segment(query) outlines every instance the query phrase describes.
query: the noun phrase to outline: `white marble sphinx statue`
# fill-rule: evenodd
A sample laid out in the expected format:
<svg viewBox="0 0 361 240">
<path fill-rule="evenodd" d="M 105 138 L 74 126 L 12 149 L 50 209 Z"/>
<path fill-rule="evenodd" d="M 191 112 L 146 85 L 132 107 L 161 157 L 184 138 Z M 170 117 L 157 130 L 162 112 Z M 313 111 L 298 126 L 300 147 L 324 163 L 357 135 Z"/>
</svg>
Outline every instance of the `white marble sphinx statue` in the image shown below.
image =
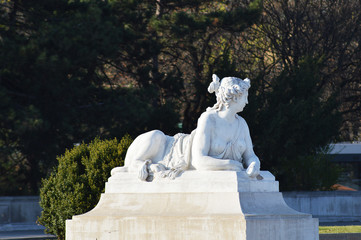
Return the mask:
<svg viewBox="0 0 361 240">
<path fill-rule="evenodd" d="M 158 130 L 147 132 L 137 137 L 128 149 L 124 167 L 116 167 L 111 172 L 111 176 L 105 184 L 105 190 L 95 208 L 85 214 L 74 216 L 66 222 L 66 240 L 114 240 L 127 239 L 138 240 L 149 239 L 166 240 L 170 239 L 209 240 L 318 240 L 318 219 L 312 218 L 312 215 L 298 212 L 288 207 L 279 191 L 279 186 L 273 175 L 267 171 L 260 171 L 260 162 L 253 150 L 251 138 L 246 121 L 236 113 L 242 112 L 248 102 L 247 98 L 251 80 L 228 77 L 221 80 L 214 74 L 213 79 L 208 89 L 211 93 L 216 92 L 217 103 L 205 111 L 198 120 L 197 128 L 190 134 L 178 134 L 171 137 Z"/>
<path fill-rule="evenodd" d="M 248 176 L 252 178 L 257 177 L 261 180 L 260 171 L 260 161 L 254 152 L 248 126 L 245 120 L 236 113 L 242 112 L 248 101 L 248 90 L 250 87 L 250 80 L 233 77 L 227 77 L 221 80 L 213 73 L 213 80 L 207 89 L 211 93 L 215 93 L 217 100 L 216 104 L 205 111 L 198 120 L 197 128 L 190 134 L 185 134 L 179 133 L 172 137 L 166 135 L 157 129 L 143 134 L 137 137 L 129 148 L 125 160 L 125 166 L 116 168 L 112 170 L 112 176 L 118 172 L 139 172 L 138 178 L 142 180 L 150 179 L 154 177 L 168 177 L 173 179 L 184 171 L 189 169 L 204 170 L 226 170 L 241 171 L 245 169 Z"/>
</svg>

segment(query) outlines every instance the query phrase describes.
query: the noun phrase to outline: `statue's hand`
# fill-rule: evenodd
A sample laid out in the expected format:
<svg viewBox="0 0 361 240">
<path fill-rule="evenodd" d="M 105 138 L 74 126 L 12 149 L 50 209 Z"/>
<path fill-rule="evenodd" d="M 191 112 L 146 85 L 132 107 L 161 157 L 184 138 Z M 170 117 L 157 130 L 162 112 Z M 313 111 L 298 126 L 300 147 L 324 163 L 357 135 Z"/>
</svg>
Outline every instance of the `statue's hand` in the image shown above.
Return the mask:
<svg viewBox="0 0 361 240">
<path fill-rule="evenodd" d="M 259 175 L 260 173 L 260 164 L 255 161 L 253 161 L 248 167 L 246 171 L 246 172 L 249 177 L 253 178 Z"/>
</svg>

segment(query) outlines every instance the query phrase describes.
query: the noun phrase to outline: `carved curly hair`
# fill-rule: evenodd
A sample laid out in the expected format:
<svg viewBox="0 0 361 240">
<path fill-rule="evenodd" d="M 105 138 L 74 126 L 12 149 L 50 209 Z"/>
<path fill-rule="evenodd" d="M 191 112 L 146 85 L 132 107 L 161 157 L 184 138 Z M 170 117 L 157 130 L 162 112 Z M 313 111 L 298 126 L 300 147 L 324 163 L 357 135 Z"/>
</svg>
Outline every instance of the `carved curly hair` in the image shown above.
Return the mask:
<svg viewBox="0 0 361 240">
<path fill-rule="evenodd" d="M 217 102 L 213 107 L 207 108 L 207 111 L 212 110 L 220 111 L 224 107 L 229 108 L 231 101 L 237 101 L 238 97 L 240 97 L 246 92 L 247 92 L 250 87 L 250 80 L 247 78 L 243 80 L 239 78 L 233 77 L 224 77 L 221 81 L 217 75 L 213 74 L 212 77 L 212 81 L 207 89 L 211 93 L 215 92 L 216 96 Z"/>
</svg>

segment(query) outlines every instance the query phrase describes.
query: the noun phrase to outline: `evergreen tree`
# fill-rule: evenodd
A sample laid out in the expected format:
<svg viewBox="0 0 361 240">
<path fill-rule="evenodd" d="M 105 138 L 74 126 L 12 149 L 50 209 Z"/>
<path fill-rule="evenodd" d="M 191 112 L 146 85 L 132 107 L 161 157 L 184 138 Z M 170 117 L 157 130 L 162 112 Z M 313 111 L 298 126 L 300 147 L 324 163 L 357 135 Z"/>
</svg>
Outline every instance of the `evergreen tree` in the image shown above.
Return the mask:
<svg viewBox="0 0 361 240">
<path fill-rule="evenodd" d="M 337 180 L 337 169 L 332 167 L 324 147 L 337 135 L 341 121 L 341 117 L 337 109 L 336 95 L 325 98 L 324 93 L 319 89 L 320 79 L 319 65 L 321 61 L 306 57 L 300 61 L 299 66 L 289 70 L 284 70 L 278 78 L 274 80 L 274 84 L 271 90 L 265 92 L 261 95 L 256 93 L 262 91 L 258 88 L 259 81 L 254 81 L 254 86 L 250 89 L 249 104 L 245 111 L 245 116 L 252 131 L 255 152 L 259 154 L 262 164 L 262 168 L 270 171 L 275 174 L 280 183 L 281 190 L 314 190 L 329 189 Z"/>
<path fill-rule="evenodd" d="M 154 82 L 164 91 L 166 95 L 174 91 L 174 86 L 179 86 L 175 80 L 168 77 L 170 75 L 167 71 L 172 70 L 172 76 L 179 76 L 183 89 L 181 97 L 183 101 L 183 131 L 189 132 L 195 128 L 197 120 L 201 113 L 213 102 L 207 92 L 207 88 L 213 73 L 223 72 L 222 65 L 218 63 L 230 56 L 229 48 L 240 33 L 257 21 L 262 9 L 261 1 L 253 1 L 247 5 L 239 3 L 227 3 L 223 1 L 199 1 L 157 1 L 157 11 L 150 24 L 151 28 L 160 44 L 161 50 L 159 55 L 155 58 L 157 62 L 153 61 L 153 66 L 158 66 L 158 76 L 164 76 L 163 79 Z M 232 68 L 227 66 L 226 69 Z"/>
<path fill-rule="evenodd" d="M 117 89 L 110 80 L 107 67 L 124 52 L 134 48 L 133 58 L 149 59 L 151 55 L 143 55 L 149 48 L 149 41 L 144 41 L 144 36 L 130 27 L 137 20 L 133 17 L 139 11 L 130 7 L 123 9 L 117 8 L 117 3 L 97 0 L 81 1 L 54 0 L 32 1 L 13 0 L 2 2 L 0 18 L 0 91 L 1 98 L 0 131 L 0 162 L 1 194 L 36 194 L 41 177 L 45 176 L 55 163 L 56 155 L 61 153 L 65 148 L 82 141 L 89 141 L 96 136 L 105 137 L 121 136 L 126 132 L 136 135 L 150 128 L 164 128 L 174 132 L 177 116 L 169 104 L 154 107 L 149 101 L 155 95 L 154 91 Z M 160 112 L 165 118 L 159 118 Z"/>
</svg>

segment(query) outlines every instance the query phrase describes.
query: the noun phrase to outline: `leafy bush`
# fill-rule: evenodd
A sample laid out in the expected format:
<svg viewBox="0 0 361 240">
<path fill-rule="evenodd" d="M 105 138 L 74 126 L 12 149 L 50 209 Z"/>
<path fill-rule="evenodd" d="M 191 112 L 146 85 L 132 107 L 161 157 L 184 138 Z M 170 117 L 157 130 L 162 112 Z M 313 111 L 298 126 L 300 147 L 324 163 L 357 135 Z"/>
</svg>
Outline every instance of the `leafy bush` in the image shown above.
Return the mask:
<svg viewBox="0 0 361 240">
<path fill-rule="evenodd" d="M 40 190 L 40 205 L 43 209 L 42 214 L 38 221 L 46 227 L 46 232 L 57 235 L 58 239 L 65 239 L 65 220 L 70 218 L 74 215 L 82 214 L 94 208 L 98 202 L 100 197 L 100 193 L 104 192 L 105 183 L 110 175 L 111 168 L 123 165 L 126 152 L 132 141 L 129 135 L 125 135 L 120 142 L 116 139 L 110 140 L 101 140 L 97 138 L 93 140 L 90 144 L 83 143 L 66 152 L 61 156 L 57 158 L 59 164 L 57 169 L 47 179 L 43 179 L 42 186 Z"/>
</svg>

